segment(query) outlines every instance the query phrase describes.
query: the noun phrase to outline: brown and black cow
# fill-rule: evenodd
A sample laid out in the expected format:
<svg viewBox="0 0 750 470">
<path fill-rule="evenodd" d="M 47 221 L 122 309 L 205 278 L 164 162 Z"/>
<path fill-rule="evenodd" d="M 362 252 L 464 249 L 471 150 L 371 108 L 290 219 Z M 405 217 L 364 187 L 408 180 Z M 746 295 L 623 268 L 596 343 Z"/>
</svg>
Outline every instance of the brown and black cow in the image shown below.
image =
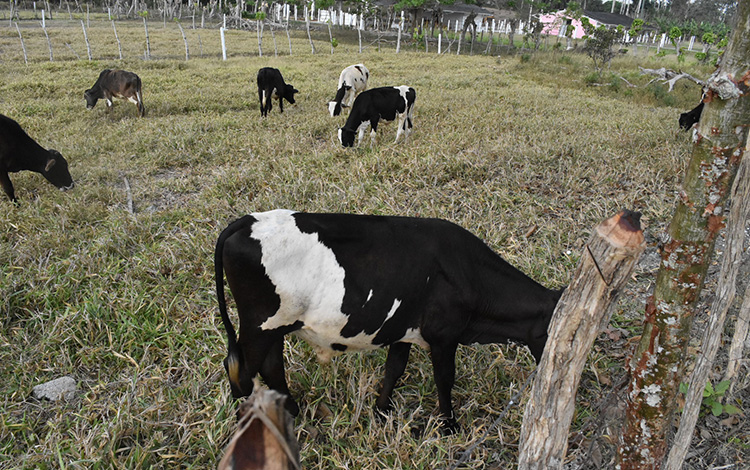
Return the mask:
<svg viewBox="0 0 750 470">
<path fill-rule="evenodd" d="M 145 107 L 143 103 L 141 87 L 141 80 L 135 73 L 122 70 L 113 70 L 107 69 L 102 71 L 93 87 L 85 91 L 84 94 L 88 109 L 93 109 L 99 99 L 105 99 L 109 109 L 113 106 L 112 98 L 126 99 L 136 105 L 138 110 L 139 116 L 143 117 L 145 114 Z"/>
<path fill-rule="evenodd" d="M 65 190 L 73 187 L 74 183 L 68 169 L 68 163 L 57 150 L 45 150 L 22 129 L 18 123 L 12 119 L 0 114 L 0 184 L 6 194 L 13 202 L 17 202 L 13 185 L 9 177 L 9 173 L 24 170 L 29 170 L 42 174 L 47 180 L 58 188 Z"/>
</svg>

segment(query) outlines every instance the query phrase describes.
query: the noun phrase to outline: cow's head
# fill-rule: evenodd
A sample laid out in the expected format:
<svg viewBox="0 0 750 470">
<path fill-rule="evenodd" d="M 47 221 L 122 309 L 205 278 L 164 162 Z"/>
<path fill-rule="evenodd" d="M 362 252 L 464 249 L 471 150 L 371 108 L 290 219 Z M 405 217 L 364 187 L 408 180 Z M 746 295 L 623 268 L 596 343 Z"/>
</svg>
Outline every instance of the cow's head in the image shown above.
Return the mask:
<svg viewBox="0 0 750 470">
<path fill-rule="evenodd" d="M 294 104 L 295 102 L 294 94 L 298 93 L 299 91 L 289 84 L 285 85 L 284 97 L 289 103 Z"/>
<path fill-rule="evenodd" d="M 89 89 L 84 92 L 84 97 L 86 101 L 86 105 L 87 109 L 93 109 L 98 100 L 99 99 L 93 95 L 92 89 Z"/>
<path fill-rule="evenodd" d="M 338 130 L 338 136 L 339 140 L 344 147 L 353 147 L 356 133 L 356 131 L 343 127 Z"/>
<path fill-rule="evenodd" d="M 74 187 L 74 182 L 68 170 L 68 163 L 58 151 L 49 148 L 48 153 L 48 158 L 44 168 L 42 174 L 47 180 L 58 188 L 63 190 L 67 190 Z"/>
</svg>

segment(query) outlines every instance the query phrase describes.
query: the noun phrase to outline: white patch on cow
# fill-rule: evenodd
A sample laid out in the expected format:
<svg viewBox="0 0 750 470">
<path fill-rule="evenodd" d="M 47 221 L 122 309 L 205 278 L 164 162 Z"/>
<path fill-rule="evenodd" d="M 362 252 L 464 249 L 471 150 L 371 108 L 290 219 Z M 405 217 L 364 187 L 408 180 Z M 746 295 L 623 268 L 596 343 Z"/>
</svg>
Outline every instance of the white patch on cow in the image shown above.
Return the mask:
<svg viewBox="0 0 750 470">
<path fill-rule="evenodd" d="M 345 345 L 348 350 L 364 350 L 378 348 L 372 342 L 382 326 L 372 334 L 360 333 L 352 337 L 344 338 L 340 333 L 348 322 L 349 316 L 341 312 L 345 291 L 344 283 L 345 273 L 332 250 L 319 241 L 318 234 L 301 232 L 295 222 L 292 210 L 276 210 L 252 215 L 257 220 L 252 229 L 252 237 L 260 242 L 262 253 L 261 261 L 280 299 L 280 306 L 277 312 L 260 325 L 261 329 L 270 330 L 293 324 L 299 320 L 305 325 L 294 333 L 309 343 L 316 352 L 322 363 L 339 353 L 330 349 L 333 343 Z M 383 323 L 391 319 L 401 304 L 401 300 L 395 299 Z M 410 342 L 425 343 L 418 334 L 408 333 Z"/>
<path fill-rule="evenodd" d="M 366 121 L 362 121 L 362 122 L 358 128 L 358 138 L 357 145 L 360 145 L 364 135 L 365 130 L 369 125 L 370 127 L 370 121 L 368 120 Z"/>
<path fill-rule="evenodd" d="M 328 101 L 328 106 L 329 114 L 332 116 L 330 117 L 334 117 L 334 113 L 335 109 L 337 103 L 335 101 L 331 101 L 329 103 Z"/>
<path fill-rule="evenodd" d="M 372 298 L 373 292 L 374 291 L 370 290 L 366 301 L 367 302 Z"/>
<path fill-rule="evenodd" d="M 129 96 L 128 101 L 132 102 L 132 103 L 137 105 L 139 101 L 135 98 L 134 97 L 130 97 Z"/>
<path fill-rule="evenodd" d="M 425 341 L 421 335 L 420 330 L 416 328 L 406 330 L 404 337 L 399 342 L 403 342 L 416 344 L 424 348 L 429 349 L 429 344 Z"/>
<path fill-rule="evenodd" d="M 262 90 L 262 105 L 265 109 L 267 99 L 266 92 L 265 90 Z"/>
</svg>

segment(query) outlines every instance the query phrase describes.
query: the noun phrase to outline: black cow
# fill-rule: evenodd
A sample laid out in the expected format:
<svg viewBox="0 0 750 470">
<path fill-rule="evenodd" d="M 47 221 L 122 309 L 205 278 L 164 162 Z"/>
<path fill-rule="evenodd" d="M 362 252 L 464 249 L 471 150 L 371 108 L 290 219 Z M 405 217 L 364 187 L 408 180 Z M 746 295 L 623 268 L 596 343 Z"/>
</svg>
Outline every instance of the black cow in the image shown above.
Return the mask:
<svg viewBox="0 0 750 470">
<path fill-rule="evenodd" d="M 340 128 L 338 134 L 339 140 L 344 147 L 353 147 L 355 135 L 359 130 L 358 144 L 362 140 L 365 128 L 369 124 L 371 128 L 371 143 L 374 143 L 379 120 L 392 121 L 398 117 L 398 127 L 395 142 L 403 132 L 406 140 L 413 126 L 413 109 L 416 97 L 415 89 L 407 86 L 398 86 L 396 87 L 382 87 L 363 91 L 356 98 L 344 127 Z"/>
<path fill-rule="evenodd" d="M 704 104 L 702 100 L 697 107 L 687 112 L 680 114 L 679 121 L 679 127 L 686 131 L 692 128 L 695 124 L 699 122 L 703 110 Z"/>
<path fill-rule="evenodd" d="M 85 91 L 84 94 L 88 109 L 93 109 L 99 99 L 105 99 L 109 110 L 113 105 L 112 98 L 126 99 L 137 106 L 138 112 L 141 117 L 145 116 L 145 107 L 142 99 L 141 80 L 135 73 L 122 70 L 113 70 L 107 69 L 102 71 L 93 87 Z"/>
<path fill-rule="evenodd" d="M 45 150 L 23 130 L 17 122 L 10 118 L 0 114 L 0 184 L 10 200 L 17 202 L 13 186 L 8 173 L 29 170 L 42 174 L 48 181 L 57 187 L 64 190 L 72 188 L 74 183 L 68 169 L 68 163 L 57 150 Z"/>
<path fill-rule="evenodd" d="M 266 67 L 259 70 L 257 76 L 257 81 L 261 115 L 265 118 L 272 107 L 272 98 L 278 99 L 280 112 L 283 112 L 283 99 L 285 99 L 291 104 L 295 103 L 294 95 L 299 92 L 291 85 L 285 83 L 280 71 L 274 68 Z"/>
<path fill-rule="evenodd" d="M 228 355 L 224 362 L 234 398 L 251 394 L 254 376 L 259 372 L 268 386 L 289 396 L 282 356 L 284 335 L 292 332 L 309 342 L 322 362 L 341 352 L 366 350 L 389 346 L 383 383 L 376 405 L 383 412 L 391 407 L 391 394 L 406 366 L 412 342 L 430 349 L 443 424 L 448 432 L 456 429 L 451 400 L 455 371 L 455 355 L 458 344 L 487 343 L 514 341 L 526 344 L 539 362 L 547 339 L 547 327 L 562 292 L 545 288 L 509 264 L 475 236 L 455 224 L 438 219 L 340 214 L 314 214 L 277 210 L 245 216 L 229 225 L 220 235 L 215 250 L 216 289 L 221 317 L 228 335 Z M 235 300 L 239 318 L 239 341 L 227 313 L 223 281 L 224 272 Z M 300 409 L 290 396 L 286 406 L 295 416 Z"/>
</svg>

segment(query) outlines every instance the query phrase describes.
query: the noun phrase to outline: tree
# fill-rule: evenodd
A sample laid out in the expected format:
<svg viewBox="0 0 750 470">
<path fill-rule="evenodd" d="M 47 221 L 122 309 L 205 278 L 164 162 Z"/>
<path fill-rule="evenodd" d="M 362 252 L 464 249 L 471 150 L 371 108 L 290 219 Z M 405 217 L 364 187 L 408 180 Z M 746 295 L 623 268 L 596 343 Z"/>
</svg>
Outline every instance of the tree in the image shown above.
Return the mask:
<svg viewBox="0 0 750 470">
<path fill-rule="evenodd" d="M 583 49 L 593 61 L 600 78 L 605 65 L 609 64 L 611 60 L 615 55 L 614 46 L 623 34 L 622 28 L 610 29 L 603 25 L 596 27 L 591 24 L 587 17 L 581 17 L 583 29 L 586 34 L 585 38 L 586 42 Z"/>
<path fill-rule="evenodd" d="M 661 247 L 661 261 L 653 294 L 647 302 L 645 319 L 641 339 L 628 365 L 629 375 L 625 420 L 618 450 L 618 463 L 621 470 L 661 468 L 667 451 L 668 435 L 676 405 L 679 383 L 683 380 L 687 345 L 696 305 L 713 251 L 714 241 L 725 222 L 723 209 L 741 158 L 750 158 L 744 154 L 748 140 L 748 123 L 750 116 L 750 2 L 740 2 L 737 12 L 737 26 L 733 32 L 720 66 L 707 82 L 708 96 L 684 178 L 679 201 Z"/>
</svg>

